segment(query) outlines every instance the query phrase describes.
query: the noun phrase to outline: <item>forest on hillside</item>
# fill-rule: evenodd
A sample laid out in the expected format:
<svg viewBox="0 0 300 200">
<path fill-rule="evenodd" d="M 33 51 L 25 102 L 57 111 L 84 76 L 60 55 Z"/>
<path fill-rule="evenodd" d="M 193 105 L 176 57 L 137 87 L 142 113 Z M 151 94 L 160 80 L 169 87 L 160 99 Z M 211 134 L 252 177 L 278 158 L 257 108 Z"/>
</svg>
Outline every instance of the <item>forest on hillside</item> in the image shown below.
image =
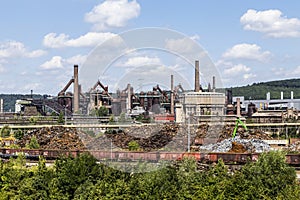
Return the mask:
<svg viewBox="0 0 300 200">
<path fill-rule="evenodd" d="M 20 155 L 17 159 L 12 159 L 8 162 L 0 161 L 0 199 L 237 199 L 279 199 L 300 200 L 300 186 L 296 181 L 296 170 L 285 163 L 285 155 L 281 152 L 270 151 L 270 152 L 261 154 L 256 162 L 250 162 L 238 170 L 233 173 L 224 164 L 221 160 L 215 165 L 210 167 L 204 171 L 199 169 L 195 160 L 191 158 L 187 158 L 170 165 L 164 167 L 162 166 L 159 170 L 141 173 L 130 173 L 117 170 L 109 167 L 103 164 L 98 164 L 96 159 L 87 154 L 74 158 L 60 158 L 50 167 L 46 167 L 45 160 L 41 158 L 37 166 L 31 167 L 26 167 L 24 158 Z M 142 161 L 138 166 L 142 172 L 145 168 L 145 164 Z"/>
<path fill-rule="evenodd" d="M 34 94 L 31 97 L 31 94 L 0 94 L 0 99 L 3 99 L 3 111 L 6 112 L 14 112 L 15 110 L 15 106 L 16 100 L 21 99 L 27 99 L 33 97 L 31 98 L 39 99 L 44 97 L 46 95 Z"/>
<path fill-rule="evenodd" d="M 282 80 L 266 82 L 254 83 L 251 85 L 244 86 L 240 87 L 236 87 L 228 88 L 226 89 L 231 89 L 232 91 L 233 96 L 244 96 L 246 100 L 251 100 L 266 99 L 266 95 L 269 91 L 271 99 L 280 99 L 281 97 L 281 92 L 283 92 L 283 95 L 284 99 L 290 99 L 291 97 L 291 91 L 293 91 L 294 97 L 293 95 L 293 99 L 300 98 L 300 79 L 290 79 L 288 80 Z"/>
</svg>

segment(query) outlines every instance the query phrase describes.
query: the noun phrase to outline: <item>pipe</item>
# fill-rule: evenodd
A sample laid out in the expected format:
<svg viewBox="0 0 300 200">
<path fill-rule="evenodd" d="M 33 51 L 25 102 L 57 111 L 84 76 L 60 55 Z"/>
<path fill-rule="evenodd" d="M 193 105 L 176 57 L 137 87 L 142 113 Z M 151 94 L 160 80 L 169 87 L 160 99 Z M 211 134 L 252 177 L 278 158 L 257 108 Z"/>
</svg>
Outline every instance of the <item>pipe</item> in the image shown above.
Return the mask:
<svg viewBox="0 0 300 200">
<path fill-rule="evenodd" d="M 199 92 L 200 90 L 200 85 L 199 70 L 199 62 L 197 59 L 195 62 L 195 92 Z"/>
<path fill-rule="evenodd" d="M 74 65 L 74 95 L 73 99 L 74 103 L 74 113 L 78 112 L 79 110 L 79 87 L 78 72 L 78 65 Z"/>
</svg>

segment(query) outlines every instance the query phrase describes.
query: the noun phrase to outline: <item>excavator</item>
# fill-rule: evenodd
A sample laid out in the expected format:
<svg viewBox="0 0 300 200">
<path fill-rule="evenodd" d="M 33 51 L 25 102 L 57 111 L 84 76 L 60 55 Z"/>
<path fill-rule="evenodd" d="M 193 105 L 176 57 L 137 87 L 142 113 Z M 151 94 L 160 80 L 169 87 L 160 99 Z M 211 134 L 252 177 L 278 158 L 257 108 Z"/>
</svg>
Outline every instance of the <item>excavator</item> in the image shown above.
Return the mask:
<svg viewBox="0 0 300 200">
<path fill-rule="evenodd" d="M 234 130 L 232 134 L 232 138 L 235 138 L 237 130 L 240 124 L 241 125 L 242 125 L 246 131 L 248 130 L 246 126 L 239 118 L 239 116 L 238 118 L 237 116 L 236 123 Z"/>
</svg>

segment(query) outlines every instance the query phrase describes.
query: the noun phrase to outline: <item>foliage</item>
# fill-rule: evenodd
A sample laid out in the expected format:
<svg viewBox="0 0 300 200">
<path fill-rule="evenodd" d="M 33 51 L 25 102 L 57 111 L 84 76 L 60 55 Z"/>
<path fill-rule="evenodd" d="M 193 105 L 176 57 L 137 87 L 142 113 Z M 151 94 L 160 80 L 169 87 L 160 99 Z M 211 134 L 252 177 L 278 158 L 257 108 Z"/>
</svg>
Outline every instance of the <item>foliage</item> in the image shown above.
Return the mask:
<svg viewBox="0 0 300 200">
<path fill-rule="evenodd" d="M 8 137 L 10 134 L 11 130 L 9 126 L 7 125 L 6 125 L 2 127 L 0 131 L 0 136 L 3 137 Z"/>
<path fill-rule="evenodd" d="M 118 120 L 118 122 L 122 123 L 126 122 L 126 114 L 123 112 L 122 112 L 119 117 Z"/>
<path fill-rule="evenodd" d="M 128 147 L 129 151 L 138 151 L 140 148 L 140 146 L 138 142 L 133 140 L 134 141 L 131 141 L 128 143 Z"/>
<path fill-rule="evenodd" d="M 14 112 L 15 110 L 15 104 L 17 99 L 22 99 L 31 98 L 31 95 L 29 94 L 25 95 L 21 94 L 0 94 L 0 99 L 3 99 L 4 108 L 3 106 L 4 112 Z M 41 98 L 45 98 L 43 97 L 48 95 L 45 95 L 33 94 L 32 98 L 36 99 Z"/>
<path fill-rule="evenodd" d="M 114 115 L 111 115 L 109 118 L 109 124 L 111 125 L 115 124 L 115 119 Z"/>
<path fill-rule="evenodd" d="M 65 123 L 63 111 L 62 113 L 61 111 L 58 117 L 57 123 L 62 124 L 64 124 Z"/>
<path fill-rule="evenodd" d="M 97 116 L 101 117 L 104 116 L 108 116 L 109 112 L 109 111 L 106 107 L 102 106 L 97 110 L 97 114 L 96 112 Z"/>
<path fill-rule="evenodd" d="M 30 124 L 36 125 L 35 124 L 37 123 L 38 119 L 39 118 L 35 116 L 31 116 L 29 119 Z"/>
<path fill-rule="evenodd" d="M 21 140 L 23 138 L 24 134 L 24 132 L 20 129 L 16 130 L 14 132 L 14 137 L 19 140 Z"/>
<path fill-rule="evenodd" d="M 288 80 L 284 80 L 274 81 L 259 83 L 253 83 L 255 84 L 239 87 L 235 87 L 231 88 L 233 96 L 245 96 L 245 99 L 249 100 L 250 99 L 266 99 L 266 95 L 269 91 L 271 94 L 271 99 L 279 99 L 282 91 L 284 95 L 284 98 L 291 98 L 290 95 L 291 91 L 295 92 L 294 93 L 294 98 L 300 98 L 300 79 L 290 79 Z"/>
<path fill-rule="evenodd" d="M 28 145 L 26 146 L 30 149 L 39 149 L 40 147 L 39 143 L 38 142 L 36 137 L 34 136 L 32 136 Z"/>
<path fill-rule="evenodd" d="M 285 163 L 285 155 L 281 152 L 270 152 L 261 154 L 257 162 L 252 162 L 247 164 L 239 171 L 232 174 L 220 159 L 216 165 L 211 167 L 205 171 L 199 171 L 196 160 L 189 158 L 185 158 L 174 165 L 162 166 L 157 170 L 144 173 L 135 173 L 131 174 L 117 170 L 101 164 L 97 164 L 96 159 L 87 154 L 81 155 L 75 158 L 69 157 L 62 157 L 55 161 L 53 167 L 46 167 L 45 161 L 41 156 L 37 166 L 29 168 L 25 166 L 24 154 L 15 159 L 12 159 L 6 163 L 0 162 L 0 199 L 288 199 L 295 200 L 300 198 L 300 187 L 296 182 L 295 170 Z M 139 166 L 142 170 L 145 166 L 141 162 Z"/>
</svg>

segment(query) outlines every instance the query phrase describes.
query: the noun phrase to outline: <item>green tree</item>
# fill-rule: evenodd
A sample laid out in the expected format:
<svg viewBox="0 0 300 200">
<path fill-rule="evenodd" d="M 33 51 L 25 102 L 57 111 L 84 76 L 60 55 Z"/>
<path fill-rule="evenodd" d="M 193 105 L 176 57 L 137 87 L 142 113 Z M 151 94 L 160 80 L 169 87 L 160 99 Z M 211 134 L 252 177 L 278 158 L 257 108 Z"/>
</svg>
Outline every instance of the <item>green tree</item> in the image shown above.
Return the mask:
<svg viewBox="0 0 300 200">
<path fill-rule="evenodd" d="M 108 116 L 109 112 L 109 111 L 106 107 L 102 106 L 97 110 L 97 116 L 101 117 L 104 116 Z"/>
<path fill-rule="evenodd" d="M 138 142 L 136 141 L 131 141 L 128 143 L 128 147 L 129 151 L 138 151 L 140 148 L 140 146 Z"/>
<path fill-rule="evenodd" d="M 57 123 L 62 124 L 64 124 L 65 123 L 63 111 L 62 113 L 61 111 L 58 117 Z"/>
<path fill-rule="evenodd" d="M 2 127 L 0 131 L 0 136 L 3 137 L 8 137 L 10 134 L 11 130 L 9 126 L 7 125 L 6 125 Z"/>
<path fill-rule="evenodd" d="M 40 146 L 37 140 L 36 136 L 32 136 L 28 145 L 28 148 L 33 149 L 39 149 L 40 147 Z"/>
</svg>

